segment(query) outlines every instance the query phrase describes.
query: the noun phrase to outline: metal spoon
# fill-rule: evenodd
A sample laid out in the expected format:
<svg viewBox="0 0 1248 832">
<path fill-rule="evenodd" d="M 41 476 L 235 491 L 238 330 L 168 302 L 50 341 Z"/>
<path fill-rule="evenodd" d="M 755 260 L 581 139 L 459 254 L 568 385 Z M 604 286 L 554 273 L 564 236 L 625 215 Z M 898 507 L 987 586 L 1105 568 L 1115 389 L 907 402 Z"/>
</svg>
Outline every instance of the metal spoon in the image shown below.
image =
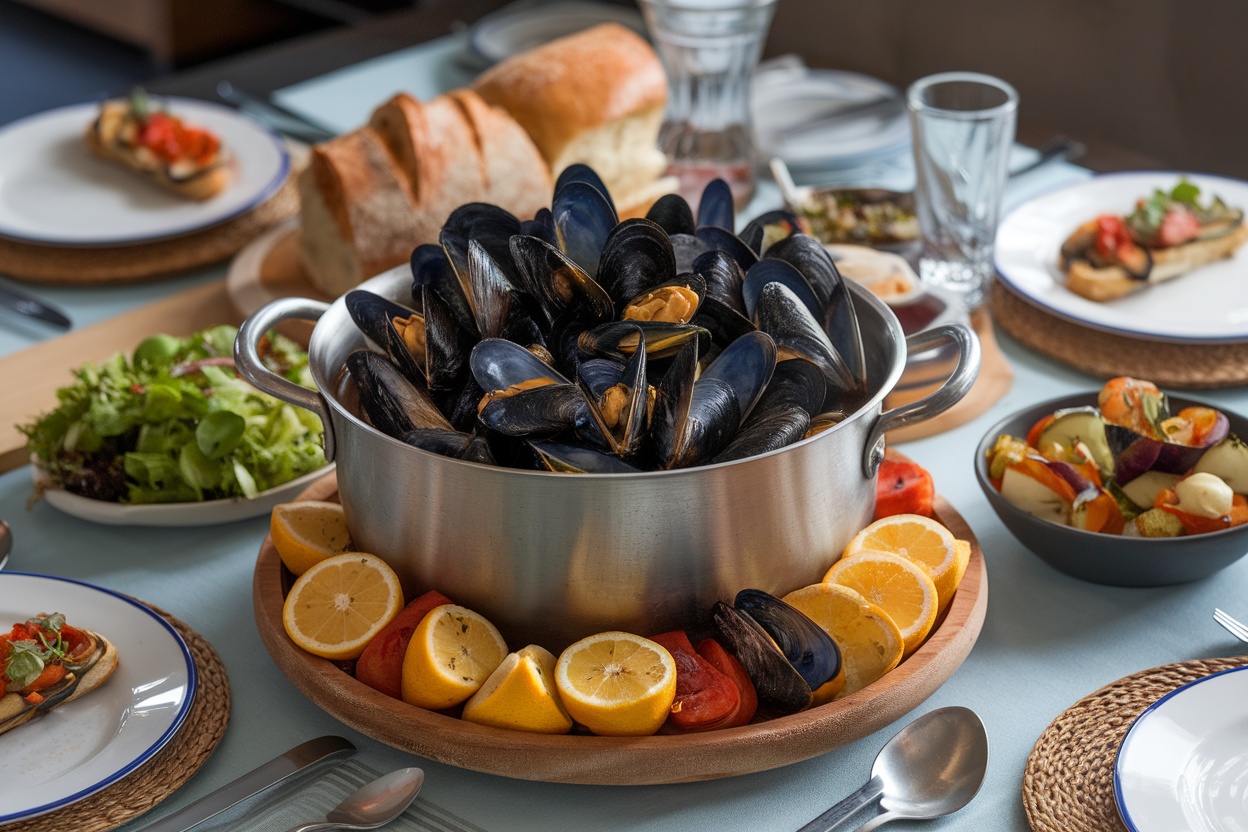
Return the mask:
<svg viewBox="0 0 1248 832">
<path fill-rule="evenodd" d="M 930 712 L 912 722 L 895 735 L 880 751 L 872 767 L 870 780 L 859 789 L 801 828 L 798 832 L 829 832 L 840 827 L 858 811 L 878 801 L 885 811 L 862 826 L 858 832 L 869 832 L 890 821 L 898 819 L 932 819 L 949 814 L 965 806 L 978 792 L 986 773 L 988 761 L 988 741 L 983 723 L 972 710 L 962 707 L 947 707 Z"/>
<path fill-rule="evenodd" d="M 6 564 L 13 545 L 13 536 L 10 527 L 4 520 L 0 520 L 0 569 L 3 569 Z"/>
<path fill-rule="evenodd" d="M 375 829 L 392 821 L 405 811 L 417 796 L 423 784 L 424 774 L 420 768 L 403 768 L 382 776 L 360 788 L 328 813 L 325 822 L 304 824 L 293 828 L 288 832 L 317 832 L 334 829 L 363 830 Z"/>
</svg>

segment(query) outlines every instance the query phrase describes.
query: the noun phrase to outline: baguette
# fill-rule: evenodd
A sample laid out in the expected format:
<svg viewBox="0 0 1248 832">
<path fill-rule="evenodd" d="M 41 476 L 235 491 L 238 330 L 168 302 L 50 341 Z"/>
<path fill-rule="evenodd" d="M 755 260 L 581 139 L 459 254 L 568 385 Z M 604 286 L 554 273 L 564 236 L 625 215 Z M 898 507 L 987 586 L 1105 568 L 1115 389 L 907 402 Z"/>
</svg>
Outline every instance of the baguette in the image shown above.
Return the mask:
<svg viewBox="0 0 1248 832">
<path fill-rule="evenodd" d="M 65 626 L 63 616 L 55 615 L 33 618 L 0 637 L 0 735 L 51 710 L 97 689 L 110 677 L 119 664 L 119 655 L 115 646 L 100 634 Z M 39 657 L 32 672 L 38 676 L 17 689 L 14 676 L 20 677 L 19 654 L 25 652 L 23 644 L 32 647 Z M 49 649 L 47 645 L 63 645 L 64 650 Z"/>
<path fill-rule="evenodd" d="M 650 44 L 626 27 L 614 23 L 600 25 L 511 57 L 482 74 L 472 87 L 486 102 L 504 108 L 527 132 L 555 175 L 573 163 L 586 163 L 598 173 L 613 197 L 621 216 L 641 214 L 655 198 L 674 189 L 675 179 L 660 180 L 669 163 L 656 145 L 667 99 L 667 76 Z"/>
<path fill-rule="evenodd" d="M 127 100 L 104 101 L 96 118 L 87 128 L 84 138 L 87 149 L 95 155 L 121 164 L 168 191 L 183 197 L 199 201 L 208 200 L 224 191 L 234 176 L 233 159 L 214 134 L 185 124 L 170 113 L 152 113 L 146 98 L 136 95 Z"/>
</svg>

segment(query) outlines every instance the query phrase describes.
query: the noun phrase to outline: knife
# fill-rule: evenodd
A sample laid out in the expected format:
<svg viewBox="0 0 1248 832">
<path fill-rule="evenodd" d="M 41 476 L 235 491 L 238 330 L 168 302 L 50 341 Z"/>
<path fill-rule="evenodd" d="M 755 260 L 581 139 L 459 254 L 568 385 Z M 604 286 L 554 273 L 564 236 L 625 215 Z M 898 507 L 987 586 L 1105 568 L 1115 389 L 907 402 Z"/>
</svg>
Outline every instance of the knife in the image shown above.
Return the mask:
<svg viewBox="0 0 1248 832">
<path fill-rule="evenodd" d="M 49 304 L 22 291 L 5 286 L 0 285 L 0 306 L 10 309 L 19 313 L 45 322 L 63 329 L 69 329 L 72 325 L 70 319 L 62 312 Z"/>
<path fill-rule="evenodd" d="M 244 800 L 282 783 L 305 779 L 311 774 L 340 763 L 356 750 L 354 745 L 344 738 L 336 736 L 323 736 L 300 745 L 162 819 L 142 828 L 142 832 L 182 832 L 231 808 Z"/>
</svg>

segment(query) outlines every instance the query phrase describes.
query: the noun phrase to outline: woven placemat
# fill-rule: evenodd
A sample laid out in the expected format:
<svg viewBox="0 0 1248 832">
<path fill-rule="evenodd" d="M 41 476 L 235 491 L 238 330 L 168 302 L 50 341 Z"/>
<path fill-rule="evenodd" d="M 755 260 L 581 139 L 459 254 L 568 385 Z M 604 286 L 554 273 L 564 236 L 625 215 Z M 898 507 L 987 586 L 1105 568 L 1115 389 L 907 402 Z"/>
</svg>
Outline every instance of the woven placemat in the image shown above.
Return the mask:
<svg viewBox="0 0 1248 832">
<path fill-rule="evenodd" d="M 1237 386 L 1248 383 L 1248 342 L 1231 344 L 1190 344 L 1149 340 L 1108 333 L 1079 325 L 1051 314 L 1024 299 L 997 281 L 990 292 L 989 306 L 994 319 L 1003 330 L 1026 346 L 1074 368 L 1102 378 L 1126 375 L 1147 379 L 1163 387 L 1201 389 Z"/>
<path fill-rule="evenodd" d="M 1137 717 L 1164 695 L 1188 683 L 1220 671 L 1248 665 L 1248 656 L 1188 661 L 1145 670 L 1112 683 L 1080 700 L 1056 718 L 1039 738 L 1027 762 L 1023 778 L 1022 795 L 1027 816 L 1033 832 L 1127 832 L 1117 811 L 1113 787 L 1113 771 L 1119 744 Z"/>
<path fill-rule="evenodd" d="M 221 740 L 228 723 L 231 706 L 229 682 L 222 661 L 209 642 L 180 620 L 153 606 L 147 605 L 170 623 L 181 636 L 191 652 L 198 675 L 198 685 L 186 721 L 166 746 L 141 767 L 108 788 L 62 809 L 3 827 L 5 832 L 105 832 L 116 828 L 155 807 L 188 781 L 211 755 Z"/>
</svg>

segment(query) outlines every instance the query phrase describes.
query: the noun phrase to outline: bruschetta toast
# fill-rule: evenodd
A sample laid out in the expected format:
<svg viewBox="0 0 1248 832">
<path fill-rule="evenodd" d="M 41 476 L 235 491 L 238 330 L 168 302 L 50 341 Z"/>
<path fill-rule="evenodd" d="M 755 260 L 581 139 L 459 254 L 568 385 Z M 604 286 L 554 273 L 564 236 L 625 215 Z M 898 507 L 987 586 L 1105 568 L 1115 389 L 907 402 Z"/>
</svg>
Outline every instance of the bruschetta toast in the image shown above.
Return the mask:
<svg viewBox="0 0 1248 832">
<path fill-rule="evenodd" d="M 1060 266 L 1066 277 L 1066 285 L 1073 292 L 1094 301 L 1115 300 L 1147 287 L 1191 272 L 1205 265 L 1230 256 L 1248 239 L 1243 210 L 1229 207 L 1215 196 L 1208 205 L 1201 205 L 1199 188 L 1182 179 L 1171 191 L 1156 190 L 1152 196 L 1139 200 L 1134 211 L 1126 216 L 1104 214 L 1079 226 L 1061 247 Z"/>
<path fill-rule="evenodd" d="M 69 626 L 61 613 L 35 617 L 14 625 L 9 632 L 0 634 L 0 735 L 39 715 L 96 689 L 108 679 L 119 664 L 118 650 L 100 634 Z"/>
<path fill-rule="evenodd" d="M 127 98 L 103 101 L 99 114 L 86 131 L 85 142 L 90 151 L 100 157 L 121 163 L 167 190 L 187 198 L 201 201 L 210 199 L 223 191 L 232 179 L 233 167 L 230 155 L 217 135 L 203 128 L 190 125 L 172 113 L 157 109 L 151 99 L 140 91 Z"/>
</svg>

